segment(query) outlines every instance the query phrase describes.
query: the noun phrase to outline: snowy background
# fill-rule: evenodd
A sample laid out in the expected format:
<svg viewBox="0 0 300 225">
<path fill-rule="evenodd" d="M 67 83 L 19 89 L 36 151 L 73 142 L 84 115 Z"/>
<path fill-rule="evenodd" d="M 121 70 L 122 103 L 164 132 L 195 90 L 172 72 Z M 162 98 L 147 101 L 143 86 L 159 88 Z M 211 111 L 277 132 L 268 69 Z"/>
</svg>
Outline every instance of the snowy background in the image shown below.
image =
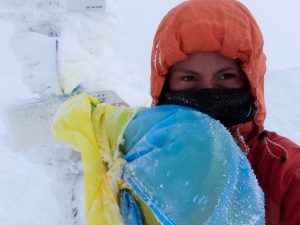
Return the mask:
<svg viewBox="0 0 300 225">
<path fill-rule="evenodd" d="M 37 21 L 41 16 L 47 26 L 61 26 L 60 43 L 62 43 L 58 57 L 61 62 L 59 69 L 60 79 L 64 81 L 64 90 L 70 90 L 81 82 L 86 90 L 112 89 L 131 105 L 150 105 L 149 93 L 150 55 L 152 41 L 156 28 L 162 17 L 170 8 L 183 1 L 176 0 L 158 1 L 109 0 L 106 5 L 106 11 L 91 17 L 81 14 L 65 14 L 63 18 L 53 13 L 48 17 L 34 9 L 30 15 L 21 16 L 22 12 L 17 13 L 12 17 L 6 14 L 14 9 L 46 1 L 32 0 L 21 1 L 15 0 L 0 0 L 0 12 L 6 19 L 0 20 L 1 33 L 0 38 L 0 117 L 0 225 L 50 225 L 83 224 L 84 218 L 82 176 L 81 160 L 78 154 L 63 146 L 54 144 L 50 146 L 27 149 L 13 149 L 9 140 L 9 133 L 6 128 L 5 113 L 12 103 L 23 104 L 25 100 L 36 98 L 38 93 L 45 95 L 59 92 L 55 85 L 58 81 L 52 72 L 56 69 L 52 47 L 56 37 L 49 38 L 28 30 L 33 23 L 36 30 L 42 29 Z M 276 1 L 267 0 L 263 1 L 244 0 L 243 2 L 252 11 L 261 27 L 265 38 L 265 49 L 268 59 L 268 70 L 266 78 L 267 129 L 274 130 L 300 144 L 300 95 L 298 91 L 300 84 L 300 16 L 298 12 L 300 7 L 298 0 Z M 52 19 L 56 21 L 54 25 L 48 22 Z M 47 88 L 51 82 L 51 88 Z"/>
</svg>

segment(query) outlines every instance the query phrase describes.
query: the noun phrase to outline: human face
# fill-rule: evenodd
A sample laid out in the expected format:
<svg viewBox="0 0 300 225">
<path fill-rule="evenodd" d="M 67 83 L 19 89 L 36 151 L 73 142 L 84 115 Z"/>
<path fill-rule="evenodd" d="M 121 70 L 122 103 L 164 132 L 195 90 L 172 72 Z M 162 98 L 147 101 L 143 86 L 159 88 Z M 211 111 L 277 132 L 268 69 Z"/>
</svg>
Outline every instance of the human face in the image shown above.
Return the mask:
<svg viewBox="0 0 300 225">
<path fill-rule="evenodd" d="M 227 89 L 243 88 L 247 86 L 247 79 L 240 67 L 238 60 L 230 59 L 223 56 L 216 52 L 195 52 L 190 55 L 187 59 L 178 63 L 171 67 L 168 77 L 168 89 L 171 91 L 177 91 L 192 90 L 208 88 Z"/>
</svg>

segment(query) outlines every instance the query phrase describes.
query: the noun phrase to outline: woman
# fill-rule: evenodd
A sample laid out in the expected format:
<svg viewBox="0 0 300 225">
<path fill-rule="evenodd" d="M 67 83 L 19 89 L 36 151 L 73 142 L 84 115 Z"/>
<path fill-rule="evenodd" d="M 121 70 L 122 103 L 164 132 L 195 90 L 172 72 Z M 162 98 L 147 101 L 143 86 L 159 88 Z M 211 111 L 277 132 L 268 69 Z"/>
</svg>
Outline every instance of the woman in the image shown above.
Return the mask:
<svg viewBox="0 0 300 225">
<path fill-rule="evenodd" d="M 266 58 L 263 52 L 263 38 L 260 30 L 254 18 L 245 6 L 234 0 L 190 0 L 179 5 L 170 11 L 162 20 L 155 35 L 152 52 L 151 69 L 151 94 L 153 98 L 153 105 L 174 104 L 189 106 L 207 114 L 223 123 L 230 131 L 236 141 L 248 158 L 265 195 L 266 225 L 280 224 L 289 225 L 300 223 L 300 199 L 297 194 L 300 189 L 300 147 L 286 138 L 282 137 L 274 132 L 264 130 L 264 121 L 266 114 L 264 99 L 264 76 L 266 68 Z"/>
</svg>

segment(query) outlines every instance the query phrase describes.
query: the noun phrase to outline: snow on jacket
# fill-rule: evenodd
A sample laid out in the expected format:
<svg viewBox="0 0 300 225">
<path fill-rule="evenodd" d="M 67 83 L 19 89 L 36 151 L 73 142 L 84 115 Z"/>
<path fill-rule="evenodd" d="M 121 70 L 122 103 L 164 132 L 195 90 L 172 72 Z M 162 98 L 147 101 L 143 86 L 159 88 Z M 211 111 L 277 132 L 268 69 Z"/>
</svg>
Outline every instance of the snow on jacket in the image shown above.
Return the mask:
<svg viewBox="0 0 300 225">
<path fill-rule="evenodd" d="M 266 69 L 266 58 L 263 52 L 263 38 L 260 30 L 254 18 L 246 7 L 236 0 L 189 0 L 172 9 L 162 20 L 157 30 L 153 44 L 151 60 L 151 94 L 153 98 L 153 105 L 155 105 L 160 96 L 166 77 L 171 66 L 187 58 L 189 54 L 199 51 L 215 51 L 228 58 L 239 59 L 242 63 L 241 67 L 249 81 L 257 110 L 253 120 L 230 128 L 232 134 L 248 158 L 254 170 L 258 180 L 265 193 L 266 225 L 277 225 L 281 224 L 288 225 L 300 224 L 300 198 L 298 193 L 300 189 L 300 147 L 288 139 L 280 136 L 273 132 L 264 131 L 264 122 L 266 114 L 264 99 L 264 77 Z"/>
</svg>

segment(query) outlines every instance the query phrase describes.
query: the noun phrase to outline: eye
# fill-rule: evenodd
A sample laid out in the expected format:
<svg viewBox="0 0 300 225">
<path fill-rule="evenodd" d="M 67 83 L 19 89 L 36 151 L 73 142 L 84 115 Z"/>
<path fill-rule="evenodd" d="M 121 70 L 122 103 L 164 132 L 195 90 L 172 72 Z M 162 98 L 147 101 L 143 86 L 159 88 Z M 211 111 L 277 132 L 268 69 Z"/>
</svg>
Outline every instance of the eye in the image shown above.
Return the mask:
<svg viewBox="0 0 300 225">
<path fill-rule="evenodd" d="M 247 78 L 242 74 L 244 73 L 240 73 L 237 71 L 224 71 L 215 76 L 215 86 L 219 88 L 242 88 L 246 86 L 247 84 Z"/>
<path fill-rule="evenodd" d="M 200 79 L 198 75 L 196 74 L 191 73 L 188 71 L 174 71 L 174 72 L 170 74 L 168 81 L 169 90 L 175 91 L 190 90 L 194 89 L 198 86 Z"/>
<path fill-rule="evenodd" d="M 180 77 L 180 80 L 183 81 L 196 81 L 196 79 L 195 75 L 184 75 Z"/>
<path fill-rule="evenodd" d="M 222 73 L 224 74 L 220 74 L 218 77 L 219 80 L 225 80 L 234 79 L 238 79 L 240 77 L 239 74 L 231 73 Z"/>
</svg>

